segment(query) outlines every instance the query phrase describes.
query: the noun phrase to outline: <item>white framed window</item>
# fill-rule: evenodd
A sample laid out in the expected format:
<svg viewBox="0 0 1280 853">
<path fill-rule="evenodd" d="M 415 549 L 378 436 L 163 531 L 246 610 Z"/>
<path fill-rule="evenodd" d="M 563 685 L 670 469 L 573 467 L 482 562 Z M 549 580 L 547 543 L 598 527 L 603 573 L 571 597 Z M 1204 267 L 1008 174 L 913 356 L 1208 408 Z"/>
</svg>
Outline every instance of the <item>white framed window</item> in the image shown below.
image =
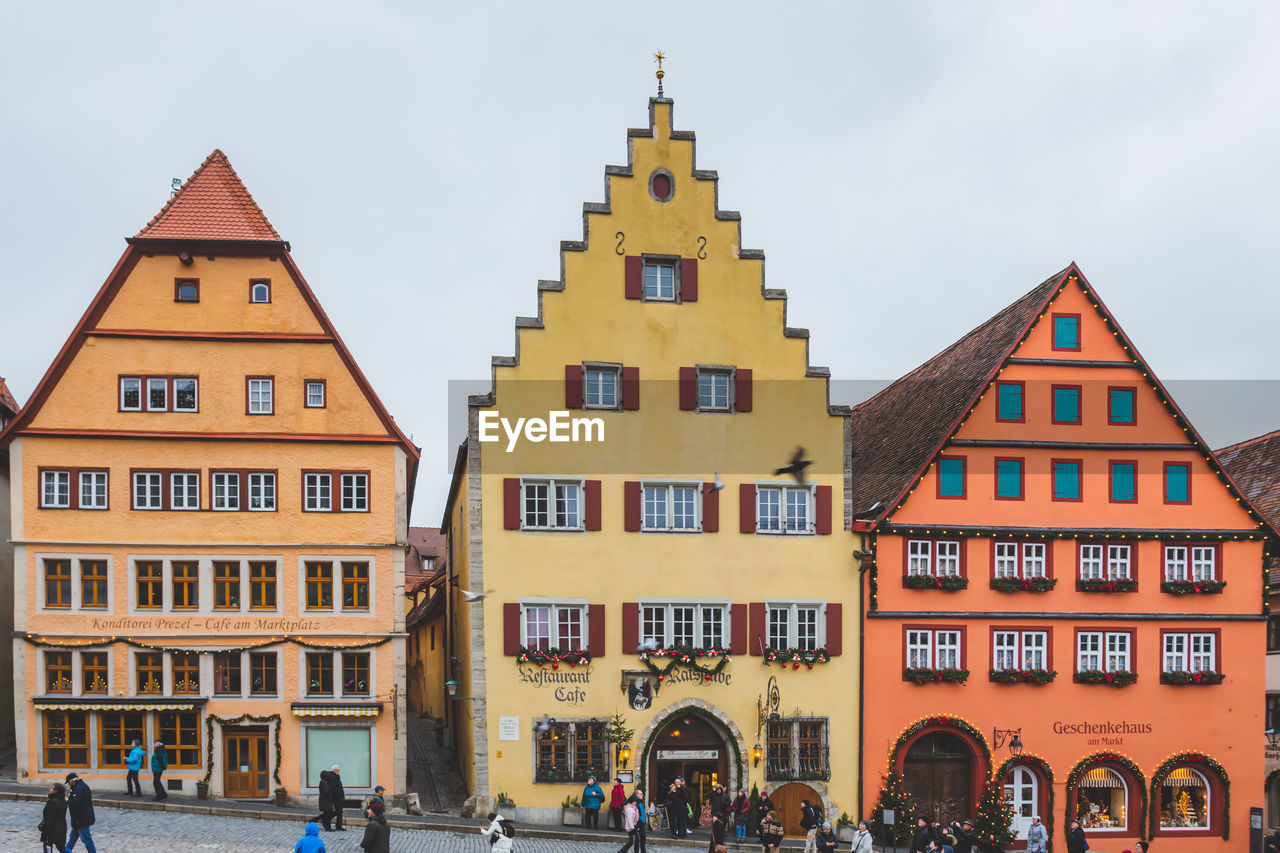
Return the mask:
<svg viewBox="0 0 1280 853">
<path fill-rule="evenodd" d="M 251 283 L 250 303 L 270 303 L 270 283 L 260 281 Z"/>
<path fill-rule="evenodd" d="M 915 628 L 906 630 L 906 667 L 913 669 L 961 669 L 963 661 L 963 633 L 957 629 L 937 629 Z"/>
<path fill-rule="evenodd" d="M 304 478 L 304 511 L 332 511 L 332 475 L 328 473 L 305 473 Z"/>
<path fill-rule="evenodd" d="M 961 572 L 961 544 L 959 540 L 908 540 L 907 575 L 959 576 Z"/>
<path fill-rule="evenodd" d="M 273 389 L 273 378 L 248 378 L 247 384 L 248 414 L 273 414 L 274 410 Z"/>
<path fill-rule="evenodd" d="M 318 380 L 311 380 L 306 382 L 305 387 L 305 405 L 309 408 L 324 408 L 326 405 L 326 382 Z"/>
<path fill-rule="evenodd" d="M 1133 546 L 1126 544 L 1081 544 L 1079 548 L 1079 570 L 1081 579 L 1129 579 Z"/>
<path fill-rule="evenodd" d="M 142 411 L 142 381 L 140 377 L 120 377 L 119 408 L 123 411 Z"/>
<path fill-rule="evenodd" d="M 215 472 L 210 473 L 212 492 L 212 509 L 216 511 L 235 511 L 240 509 L 240 481 L 239 474 L 235 472 Z"/>
<path fill-rule="evenodd" d="M 699 368 L 697 370 L 697 405 L 699 411 L 730 411 L 732 404 L 732 390 L 733 371 L 728 369 Z"/>
<path fill-rule="evenodd" d="M 79 475 L 79 509 L 108 509 L 108 471 L 81 471 Z"/>
<path fill-rule="evenodd" d="M 996 578 L 1044 578 L 1046 574 L 1047 558 L 1047 544 L 1042 542 L 995 542 L 995 561 L 994 572 Z"/>
<path fill-rule="evenodd" d="M 198 411 L 198 379 L 190 377 L 173 378 L 173 410 L 181 412 L 193 412 Z"/>
<path fill-rule="evenodd" d="M 584 407 L 591 409 L 617 409 L 619 405 L 619 368 L 615 366 L 589 365 L 584 368 L 583 377 Z"/>
<path fill-rule="evenodd" d="M 643 278 L 644 300 L 649 301 L 674 301 L 676 297 L 676 265 L 673 261 L 651 260 L 646 259 L 643 264 Z"/>
<path fill-rule="evenodd" d="M 582 505 L 583 485 L 581 480 L 527 479 L 521 482 L 523 502 L 522 529 L 547 530 L 583 530 L 583 518 Z"/>
<path fill-rule="evenodd" d="M 521 620 L 522 644 L 528 648 L 541 650 L 556 649 L 563 651 L 580 651 L 586 649 L 588 634 L 588 605 L 584 602 L 554 602 L 530 601 L 521 603 L 522 613 Z"/>
<path fill-rule="evenodd" d="M 907 630 L 906 651 L 907 656 L 906 667 L 914 669 L 933 669 L 933 632 L 929 630 L 913 630 Z"/>
<path fill-rule="evenodd" d="M 340 475 L 341 491 L 341 510 L 345 512 L 354 511 L 368 511 L 368 474 L 362 473 L 345 473 Z"/>
<path fill-rule="evenodd" d="M 767 640 L 770 647 L 778 649 L 798 649 L 813 651 L 826 645 L 825 602 L 805 602 L 766 602 L 766 615 Z"/>
<path fill-rule="evenodd" d="M 1012 670 L 1046 670 L 1048 657 L 1048 633 L 1044 631 L 1031 631 L 1002 630 L 994 632 L 993 647 L 992 669 L 997 671 Z"/>
<path fill-rule="evenodd" d="M 46 470 L 41 472 L 41 507 L 46 508 L 67 508 L 71 507 L 70 471 L 64 470 Z"/>
<path fill-rule="evenodd" d="M 1163 634 L 1163 646 L 1162 667 L 1164 672 L 1188 671 L 1193 672 L 1216 671 L 1216 635 L 1208 632 L 1170 632 Z"/>
<path fill-rule="evenodd" d="M 813 509 L 814 492 L 811 486 L 757 485 L 757 532 L 776 534 L 814 534 Z"/>
<path fill-rule="evenodd" d="M 664 484 L 644 483 L 642 489 L 642 531 L 672 531 L 695 532 L 700 529 L 700 507 L 701 483 L 693 484 L 680 483 Z"/>
<path fill-rule="evenodd" d="M 1077 672 L 1092 671 L 1114 672 L 1131 671 L 1130 654 L 1132 638 L 1130 632 L 1115 632 L 1089 631 L 1077 633 Z"/>
<path fill-rule="evenodd" d="M 249 503 L 248 508 L 252 511 L 274 511 L 276 507 L 276 475 L 272 472 L 249 472 L 248 477 Z"/>
<path fill-rule="evenodd" d="M 133 510 L 159 510 L 163 508 L 162 495 L 162 474 L 158 472 L 133 472 Z"/>
<path fill-rule="evenodd" d="M 147 393 L 147 411 L 168 411 L 168 379 L 163 377 L 150 377 L 146 379 Z"/>
<path fill-rule="evenodd" d="M 689 601 L 669 602 L 641 601 L 640 606 L 640 632 L 643 640 L 656 642 L 660 648 L 680 647 L 721 650 L 729 647 L 730 605 L 728 601 Z"/>
<path fill-rule="evenodd" d="M 175 510 L 196 510 L 200 509 L 199 492 L 199 474 L 192 472 L 184 472 L 170 474 L 170 509 Z"/>
<path fill-rule="evenodd" d="M 1212 545 L 1165 545 L 1164 550 L 1164 576 L 1166 581 L 1207 581 L 1216 580 L 1216 562 L 1217 547 Z"/>
</svg>

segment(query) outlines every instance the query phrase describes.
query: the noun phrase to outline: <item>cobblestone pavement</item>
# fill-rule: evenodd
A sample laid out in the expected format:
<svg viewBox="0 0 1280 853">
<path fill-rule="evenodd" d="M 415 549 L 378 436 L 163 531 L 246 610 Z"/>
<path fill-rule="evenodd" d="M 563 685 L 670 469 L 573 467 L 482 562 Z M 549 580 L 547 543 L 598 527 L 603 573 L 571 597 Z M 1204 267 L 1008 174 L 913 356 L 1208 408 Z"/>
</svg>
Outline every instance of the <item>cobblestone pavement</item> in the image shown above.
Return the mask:
<svg viewBox="0 0 1280 853">
<path fill-rule="evenodd" d="M 201 851 L 226 853 L 289 853 L 303 833 L 304 823 L 150 811 L 124 810 L 95 806 L 96 822 L 92 833 L 100 853 L 174 853 L 178 851 Z M 391 829 L 391 853 L 487 853 L 490 845 L 479 834 L 469 835 L 419 830 Z M 40 819 L 42 804 L 0 800 L 0 852 L 39 851 L 39 836 L 35 828 Z M 614 853 L 622 844 L 544 839 L 516 838 L 515 853 Z M 363 827 L 353 827 L 345 832 L 320 832 L 330 853 L 359 853 Z M 649 844 L 650 853 L 695 853 L 689 848 L 661 847 Z M 84 850 L 82 844 L 77 844 L 76 852 Z"/>
</svg>

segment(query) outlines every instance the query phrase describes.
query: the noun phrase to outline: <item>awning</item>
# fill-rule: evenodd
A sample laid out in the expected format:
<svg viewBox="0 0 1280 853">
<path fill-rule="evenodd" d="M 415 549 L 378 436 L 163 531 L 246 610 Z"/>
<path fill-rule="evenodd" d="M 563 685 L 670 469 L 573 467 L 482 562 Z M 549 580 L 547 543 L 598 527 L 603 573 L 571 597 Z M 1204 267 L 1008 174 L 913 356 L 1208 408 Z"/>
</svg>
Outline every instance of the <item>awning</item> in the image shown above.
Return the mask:
<svg viewBox="0 0 1280 853">
<path fill-rule="evenodd" d="M 186 700 L 173 701 L 155 700 L 122 699 L 116 700 L 108 699 L 79 701 L 34 699 L 33 703 L 36 710 L 59 710 L 68 711 L 103 710 L 164 711 L 186 711 L 195 710 L 201 702 Z"/>
<path fill-rule="evenodd" d="M 342 704 L 328 703 L 293 703 L 291 708 L 294 715 L 300 717 L 378 717 L 382 708 L 382 702 L 374 703 L 346 703 Z"/>
<path fill-rule="evenodd" d="M 1162 785 L 1173 787 L 1205 787 L 1204 779 L 1196 772 L 1188 768 L 1175 768 L 1165 779 Z"/>
<path fill-rule="evenodd" d="M 1102 788 L 1123 788 L 1124 785 L 1117 773 L 1107 768 L 1095 768 L 1088 771 L 1080 781 L 1079 787 Z"/>
</svg>

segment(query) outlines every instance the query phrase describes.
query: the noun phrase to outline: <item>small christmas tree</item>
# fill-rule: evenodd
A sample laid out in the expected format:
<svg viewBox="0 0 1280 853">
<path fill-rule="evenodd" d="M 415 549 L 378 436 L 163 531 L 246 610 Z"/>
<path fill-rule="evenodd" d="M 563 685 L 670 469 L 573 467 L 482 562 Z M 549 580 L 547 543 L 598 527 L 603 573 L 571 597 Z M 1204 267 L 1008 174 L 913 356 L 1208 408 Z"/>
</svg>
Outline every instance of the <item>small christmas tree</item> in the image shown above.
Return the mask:
<svg viewBox="0 0 1280 853">
<path fill-rule="evenodd" d="M 986 853 L 998 853 L 1006 849 L 1016 841 L 1016 835 L 1011 826 L 1014 818 L 1013 804 L 1005 799 L 1003 780 L 994 778 L 987 780 L 974 824 L 974 847 Z"/>
<path fill-rule="evenodd" d="M 894 812 L 893 834 L 897 842 L 909 844 L 914 835 L 916 819 L 915 809 L 908 800 L 901 775 L 892 769 L 883 777 L 883 783 L 879 798 L 871 817 L 872 837 L 878 842 L 884 842 L 887 837 L 884 821 L 884 810 L 888 809 Z"/>
</svg>

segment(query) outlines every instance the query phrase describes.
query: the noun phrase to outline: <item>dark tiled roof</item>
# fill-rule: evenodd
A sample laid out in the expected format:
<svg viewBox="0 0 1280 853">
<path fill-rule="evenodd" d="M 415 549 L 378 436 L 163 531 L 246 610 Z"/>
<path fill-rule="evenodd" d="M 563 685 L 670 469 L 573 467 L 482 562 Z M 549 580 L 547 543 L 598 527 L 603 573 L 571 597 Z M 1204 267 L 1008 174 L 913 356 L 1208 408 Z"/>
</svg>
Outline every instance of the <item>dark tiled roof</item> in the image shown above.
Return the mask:
<svg viewBox="0 0 1280 853">
<path fill-rule="evenodd" d="M 425 599 L 413 607 L 406 616 L 406 628 L 410 631 L 444 611 L 444 590 L 435 590 Z"/>
<path fill-rule="evenodd" d="M 1270 433 L 1214 451 L 1220 463 L 1256 510 L 1261 513 L 1273 527 L 1280 527 L 1280 429 Z"/>
<path fill-rule="evenodd" d="M 853 519 L 878 519 L 891 510 L 900 496 L 910 487 L 971 407 L 1005 359 L 1009 356 L 1073 266 L 1054 275 L 968 334 L 867 401 L 854 407 L 850 416 Z"/>
<path fill-rule="evenodd" d="M 434 577 L 442 571 L 445 558 L 445 537 L 439 528 L 417 527 L 409 527 L 407 539 L 409 547 L 405 569 L 405 589 L 411 592 L 422 582 Z M 423 561 L 424 557 L 435 557 L 435 572 L 423 571 Z"/>
<path fill-rule="evenodd" d="M 137 234 L 136 238 L 187 240 L 259 241 L 283 242 L 237 175 L 222 151 L 215 149 L 153 219 Z"/>
<path fill-rule="evenodd" d="M 3 377 L 0 377 L 0 407 L 7 409 L 10 416 L 14 415 L 19 411 L 19 406 L 9 389 Z"/>
</svg>

